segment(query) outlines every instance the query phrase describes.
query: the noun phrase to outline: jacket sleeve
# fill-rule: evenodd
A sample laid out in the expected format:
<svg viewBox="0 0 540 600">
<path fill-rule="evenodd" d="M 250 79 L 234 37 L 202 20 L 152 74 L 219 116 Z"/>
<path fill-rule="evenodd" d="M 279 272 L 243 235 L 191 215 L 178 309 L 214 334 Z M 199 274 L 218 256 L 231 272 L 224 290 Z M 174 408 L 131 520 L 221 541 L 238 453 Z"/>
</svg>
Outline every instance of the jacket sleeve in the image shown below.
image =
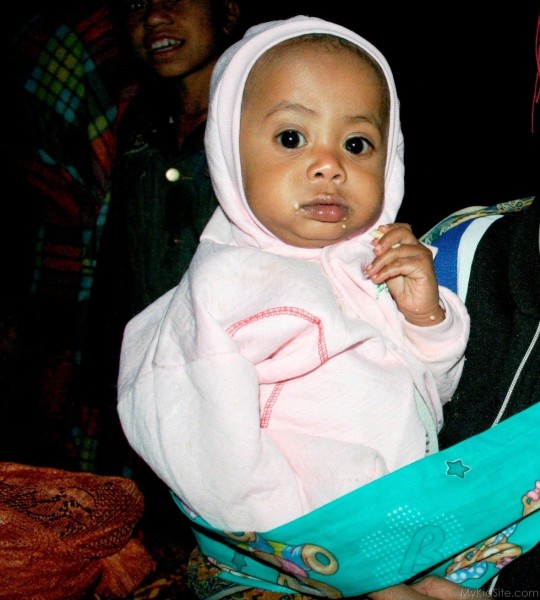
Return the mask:
<svg viewBox="0 0 540 600">
<path fill-rule="evenodd" d="M 426 367 L 434 377 L 438 393 L 443 404 L 449 400 L 456 389 L 463 370 L 465 358 L 465 351 L 469 336 L 470 326 L 469 316 L 466 307 L 454 292 L 441 286 L 440 291 L 440 300 L 446 312 L 446 319 L 441 323 L 431 327 L 420 327 L 409 323 L 403 318 L 403 326 L 410 350 Z"/>
</svg>

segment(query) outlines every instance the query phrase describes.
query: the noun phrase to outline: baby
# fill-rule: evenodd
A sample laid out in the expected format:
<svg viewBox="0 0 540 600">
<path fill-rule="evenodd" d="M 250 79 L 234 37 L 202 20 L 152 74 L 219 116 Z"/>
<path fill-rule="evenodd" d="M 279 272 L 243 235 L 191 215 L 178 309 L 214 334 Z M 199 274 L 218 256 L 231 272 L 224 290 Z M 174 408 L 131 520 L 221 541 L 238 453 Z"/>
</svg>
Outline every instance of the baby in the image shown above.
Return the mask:
<svg viewBox="0 0 540 600">
<path fill-rule="evenodd" d="M 387 473 L 437 451 L 437 434 L 442 424 L 442 406 L 452 395 L 462 370 L 469 325 L 467 311 L 456 295 L 436 283 L 432 250 L 417 240 L 408 225 L 394 222 L 402 200 L 404 183 L 403 143 L 399 120 L 399 104 L 390 67 L 378 50 L 351 30 L 319 19 L 301 16 L 256 26 L 224 54 L 214 69 L 205 142 L 212 180 L 220 204 L 203 233 L 191 266 L 179 285 L 132 320 L 125 331 L 119 387 L 119 413 L 129 442 L 185 504 L 215 527 L 235 531 L 265 531 L 292 520 Z"/>
</svg>

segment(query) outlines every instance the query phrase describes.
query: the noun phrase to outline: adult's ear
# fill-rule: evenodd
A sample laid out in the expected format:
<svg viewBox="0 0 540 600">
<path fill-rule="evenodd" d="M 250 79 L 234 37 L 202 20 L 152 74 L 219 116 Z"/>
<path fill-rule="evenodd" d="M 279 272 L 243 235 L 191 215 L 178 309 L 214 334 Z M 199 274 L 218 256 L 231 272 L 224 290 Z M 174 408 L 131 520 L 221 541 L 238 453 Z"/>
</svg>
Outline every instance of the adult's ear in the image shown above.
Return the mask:
<svg viewBox="0 0 540 600">
<path fill-rule="evenodd" d="M 240 17 L 240 9 L 239 2 L 232 0 L 225 0 L 223 4 L 224 12 L 224 22 L 222 27 L 223 31 L 226 35 L 231 35 L 237 27 Z"/>
</svg>

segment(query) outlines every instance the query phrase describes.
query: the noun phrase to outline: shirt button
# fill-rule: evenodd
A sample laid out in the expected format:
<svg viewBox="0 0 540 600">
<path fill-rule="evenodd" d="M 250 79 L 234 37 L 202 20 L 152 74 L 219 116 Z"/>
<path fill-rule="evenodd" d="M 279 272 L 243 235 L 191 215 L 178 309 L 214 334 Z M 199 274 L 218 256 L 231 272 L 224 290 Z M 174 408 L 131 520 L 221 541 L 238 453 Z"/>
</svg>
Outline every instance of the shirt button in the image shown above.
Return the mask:
<svg viewBox="0 0 540 600">
<path fill-rule="evenodd" d="M 178 181 L 180 177 L 180 173 L 178 169 L 174 168 L 170 168 L 166 171 L 165 175 L 166 179 L 170 182 L 174 182 Z"/>
</svg>

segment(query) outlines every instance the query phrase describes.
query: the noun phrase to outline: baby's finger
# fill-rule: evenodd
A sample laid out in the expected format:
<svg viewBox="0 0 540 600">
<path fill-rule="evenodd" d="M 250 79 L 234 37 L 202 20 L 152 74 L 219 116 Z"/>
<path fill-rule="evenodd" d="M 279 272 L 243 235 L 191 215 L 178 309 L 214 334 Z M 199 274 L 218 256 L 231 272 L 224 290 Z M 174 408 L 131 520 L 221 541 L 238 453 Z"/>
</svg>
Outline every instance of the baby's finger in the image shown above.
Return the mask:
<svg viewBox="0 0 540 600">
<path fill-rule="evenodd" d="M 370 233 L 374 238 L 380 240 L 384 235 L 384 234 L 381 230 L 377 229 L 376 230 L 372 230 Z M 398 248 L 401 246 L 401 242 L 397 242 L 393 244 L 390 247 L 394 249 Z"/>
<path fill-rule="evenodd" d="M 406 244 L 396 243 L 394 246 L 376 253 L 376 257 L 366 269 L 365 274 L 377 284 L 385 281 L 389 278 L 401 275 L 410 277 L 415 275 L 418 276 L 431 266 L 432 259 L 431 254 L 428 248 L 419 243 L 411 244 Z"/>
<path fill-rule="evenodd" d="M 413 244 L 418 242 L 418 241 L 412 232 L 411 225 L 399 223 L 382 225 L 379 228 L 372 231 L 370 233 L 374 239 L 374 247 L 377 251 L 376 254 L 379 254 L 389 249 L 396 249 L 405 244 Z"/>
</svg>

